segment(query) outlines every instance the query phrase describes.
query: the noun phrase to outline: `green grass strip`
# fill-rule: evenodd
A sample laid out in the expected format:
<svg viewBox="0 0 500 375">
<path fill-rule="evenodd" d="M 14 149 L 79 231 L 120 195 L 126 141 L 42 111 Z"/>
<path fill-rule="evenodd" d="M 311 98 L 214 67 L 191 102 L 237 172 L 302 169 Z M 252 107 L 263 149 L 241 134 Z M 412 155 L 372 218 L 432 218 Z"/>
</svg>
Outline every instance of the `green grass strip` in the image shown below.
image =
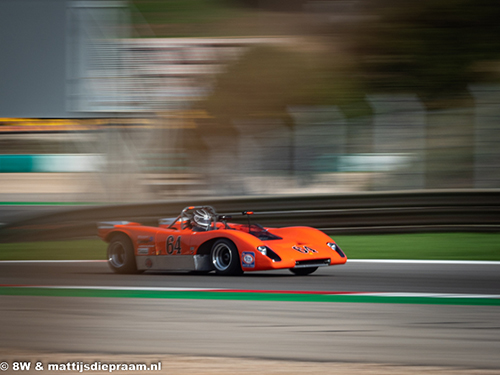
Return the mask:
<svg viewBox="0 0 500 375">
<path fill-rule="evenodd" d="M 432 260 L 487 260 L 496 261 L 500 260 L 500 233 L 480 233 L 460 232 L 458 233 L 424 233 L 402 234 L 356 235 L 332 235 L 332 237 L 344 251 L 349 259 L 409 259 Z"/>
<path fill-rule="evenodd" d="M 301 302 L 372 303 L 415 304 L 450 305 L 471 305 L 500 306 L 500 299 L 492 298 L 473 298 L 453 297 L 449 298 L 431 297 L 395 297 L 360 295 L 351 294 L 347 295 L 329 294 L 275 293 L 243 292 L 184 291 L 123 290 L 89 289 L 40 288 L 26 287 L 0 287 L 0 295 L 33 296 L 82 297 L 121 298 L 140 298 L 173 299 L 212 300 L 229 300 Z"/>
<path fill-rule="evenodd" d="M 404 259 L 427 260 L 465 260 L 488 261 L 500 261 L 500 233 L 432 233 L 369 235 L 333 235 L 332 237 L 344 251 L 349 259 Z M 0 243 L 0 260 L 90 260 L 105 259 L 107 245 L 104 241 L 97 239 L 87 240 L 59 241 L 12 243 Z"/>
<path fill-rule="evenodd" d="M 102 260 L 106 259 L 106 253 L 107 245 L 104 241 L 97 239 L 89 239 L 85 240 L 57 241 L 26 242 L 22 243 L 0 243 L 0 260 Z"/>
</svg>

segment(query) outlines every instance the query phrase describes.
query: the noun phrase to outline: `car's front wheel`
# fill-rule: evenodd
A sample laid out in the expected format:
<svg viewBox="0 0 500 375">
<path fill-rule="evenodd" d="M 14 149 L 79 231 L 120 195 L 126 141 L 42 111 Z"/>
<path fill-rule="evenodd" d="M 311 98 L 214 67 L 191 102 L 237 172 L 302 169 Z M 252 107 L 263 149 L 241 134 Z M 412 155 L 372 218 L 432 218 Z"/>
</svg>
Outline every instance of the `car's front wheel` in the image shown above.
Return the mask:
<svg viewBox="0 0 500 375">
<path fill-rule="evenodd" d="M 296 275 L 301 276 L 303 276 L 308 275 L 316 271 L 318 267 L 306 267 L 304 268 L 291 268 L 290 271 Z"/>
<path fill-rule="evenodd" d="M 241 275 L 243 272 L 240 265 L 240 260 L 238 251 L 234 243 L 226 239 L 220 239 L 215 242 L 212 247 L 211 252 L 211 260 L 215 270 L 217 274 L 224 275 Z"/>
<path fill-rule="evenodd" d="M 130 239 L 127 235 L 123 234 L 118 234 L 113 237 L 108 246 L 107 253 L 108 259 L 108 263 L 111 269 L 116 273 L 126 274 L 129 273 L 138 273 L 136 264 L 134 251 L 132 243 Z"/>
</svg>

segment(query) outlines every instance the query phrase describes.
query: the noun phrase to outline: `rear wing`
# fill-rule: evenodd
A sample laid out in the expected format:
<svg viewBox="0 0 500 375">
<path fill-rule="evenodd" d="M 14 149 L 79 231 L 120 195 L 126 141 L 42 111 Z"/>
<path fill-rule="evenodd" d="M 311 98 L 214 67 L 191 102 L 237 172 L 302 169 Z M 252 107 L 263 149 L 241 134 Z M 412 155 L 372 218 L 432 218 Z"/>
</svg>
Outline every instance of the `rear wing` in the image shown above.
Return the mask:
<svg viewBox="0 0 500 375">
<path fill-rule="evenodd" d="M 98 229 L 109 229 L 114 228 L 117 226 L 121 226 L 133 224 L 131 225 L 139 225 L 139 223 L 137 223 L 126 221 L 107 221 L 105 222 L 99 222 L 97 225 Z"/>
<path fill-rule="evenodd" d="M 101 238 L 106 241 L 106 239 L 110 233 L 114 231 L 116 229 L 118 229 L 129 226 L 136 226 L 141 225 L 140 223 L 125 221 L 107 221 L 103 222 L 97 222 L 98 236 Z"/>
</svg>

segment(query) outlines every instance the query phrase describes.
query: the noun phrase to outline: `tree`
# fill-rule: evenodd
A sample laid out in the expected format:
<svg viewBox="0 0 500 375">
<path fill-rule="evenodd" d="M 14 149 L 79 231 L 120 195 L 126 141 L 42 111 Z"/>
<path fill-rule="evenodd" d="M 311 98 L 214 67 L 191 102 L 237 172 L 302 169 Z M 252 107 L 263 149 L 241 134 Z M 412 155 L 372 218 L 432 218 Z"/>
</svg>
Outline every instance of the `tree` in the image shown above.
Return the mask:
<svg viewBox="0 0 500 375">
<path fill-rule="evenodd" d="M 308 95 L 311 77 L 307 61 L 300 53 L 293 52 L 284 48 L 263 45 L 252 48 L 236 62 L 228 67 L 226 72 L 219 75 L 212 93 L 206 100 L 203 105 L 210 114 L 217 118 L 220 125 L 225 124 L 235 119 L 250 118 L 288 118 L 287 107 L 305 100 Z"/>
<path fill-rule="evenodd" d="M 475 67 L 477 62 L 500 58 L 500 5 L 497 1 L 487 0 L 440 0 L 406 1 L 380 0 L 369 3 L 370 7 L 364 10 L 375 17 L 362 20 L 348 37 L 347 46 L 360 62 L 360 67 L 373 91 L 397 91 L 416 92 L 425 100 L 433 100 L 442 96 L 452 96 L 466 91 L 468 84 L 483 78 Z"/>
</svg>

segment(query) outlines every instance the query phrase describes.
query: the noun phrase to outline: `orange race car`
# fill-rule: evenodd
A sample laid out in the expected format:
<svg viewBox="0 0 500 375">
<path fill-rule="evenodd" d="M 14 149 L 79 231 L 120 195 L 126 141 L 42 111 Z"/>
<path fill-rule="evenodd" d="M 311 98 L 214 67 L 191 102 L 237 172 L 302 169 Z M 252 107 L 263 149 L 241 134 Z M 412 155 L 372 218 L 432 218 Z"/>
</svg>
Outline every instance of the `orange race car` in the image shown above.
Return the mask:
<svg viewBox="0 0 500 375">
<path fill-rule="evenodd" d="M 265 228 L 250 221 L 251 212 L 243 212 L 247 217 L 247 224 L 240 224 L 227 222 L 233 217 L 226 215 L 220 215 L 210 206 L 192 206 L 184 209 L 178 217 L 160 220 L 158 227 L 146 226 L 132 222 L 101 222 L 98 226 L 98 235 L 109 244 L 107 252 L 108 262 L 113 271 L 119 273 L 134 273 L 149 270 L 179 270 L 209 272 L 213 270 L 220 275 L 239 275 L 245 272 L 278 269 L 288 269 L 296 275 L 306 275 L 312 273 L 319 267 L 343 264 L 348 260 L 340 247 L 328 236 L 319 230 L 308 227 Z"/>
</svg>

